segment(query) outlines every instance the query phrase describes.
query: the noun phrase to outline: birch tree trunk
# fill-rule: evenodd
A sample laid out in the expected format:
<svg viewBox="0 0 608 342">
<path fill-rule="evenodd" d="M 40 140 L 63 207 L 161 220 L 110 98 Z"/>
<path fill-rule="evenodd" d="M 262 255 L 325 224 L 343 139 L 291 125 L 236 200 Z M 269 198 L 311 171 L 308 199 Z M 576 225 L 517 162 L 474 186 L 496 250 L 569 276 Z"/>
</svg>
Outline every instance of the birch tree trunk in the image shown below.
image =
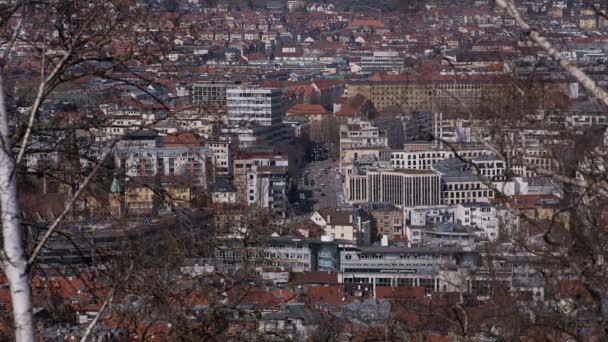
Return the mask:
<svg viewBox="0 0 608 342">
<path fill-rule="evenodd" d="M 15 329 L 15 338 L 17 342 L 33 341 L 33 326 L 31 292 L 27 267 L 27 260 L 24 252 L 23 237 L 19 215 L 19 207 L 17 199 L 17 180 L 15 166 L 15 161 L 13 157 L 9 125 L 9 121 L 5 99 L 3 75 L 0 75 L 0 136 L 1 140 L 0 153 L 0 206 L 2 223 L 3 249 L 0 261 L 4 272 L 8 279 L 10 289 Z"/>
</svg>

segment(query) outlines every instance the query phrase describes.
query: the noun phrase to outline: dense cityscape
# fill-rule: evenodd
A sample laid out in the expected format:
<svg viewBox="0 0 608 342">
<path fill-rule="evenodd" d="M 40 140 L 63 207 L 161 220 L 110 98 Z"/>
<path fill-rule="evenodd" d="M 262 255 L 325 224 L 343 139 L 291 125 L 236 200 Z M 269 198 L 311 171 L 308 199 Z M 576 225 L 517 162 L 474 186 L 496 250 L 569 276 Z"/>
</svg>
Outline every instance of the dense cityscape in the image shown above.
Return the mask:
<svg viewBox="0 0 608 342">
<path fill-rule="evenodd" d="M 314 2 L 306 0 L 45 0 L 39 1 L 4 0 L 0 2 L 0 199 L 3 249 L 0 254 L 0 341 L 43 341 L 608 341 L 608 256 L 606 146 L 608 142 L 608 4 L 576 0 L 431 0 L 391 1 L 343 0 Z"/>
</svg>

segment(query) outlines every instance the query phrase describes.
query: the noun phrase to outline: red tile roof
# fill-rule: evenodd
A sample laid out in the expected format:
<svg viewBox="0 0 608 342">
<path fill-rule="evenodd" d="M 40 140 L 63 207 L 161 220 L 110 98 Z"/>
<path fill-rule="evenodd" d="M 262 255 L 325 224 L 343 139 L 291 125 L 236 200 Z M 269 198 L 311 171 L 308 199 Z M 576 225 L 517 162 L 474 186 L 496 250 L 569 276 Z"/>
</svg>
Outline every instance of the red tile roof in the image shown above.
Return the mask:
<svg viewBox="0 0 608 342">
<path fill-rule="evenodd" d="M 316 304 L 321 303 L 328 304 L 336 306 L 341 305 L 345 303 L 346 296 L 343 290 L 342 285 L 336 285 L 332 286 L 305 286 L 306 292 L 306 296 L 311 304 Z"/>
<path fill-rule="evenodd" d="M 330 113 L 322 106 L 317 104 L 305 104 L 301 103 L 293 106 L 287 111 L 287 115 L 292 115 L 296 116 L 303 115 L 326 115 Z"/>
<path fill-rule="evenodd" d="M 200 146 L 201 144 L 200 138 L 192 132 L 185 132 L 178 134 L 174 135 L 170 135 L 161 137 L 161 140 L 164 147 L 167 147 Z"/>
</svg>

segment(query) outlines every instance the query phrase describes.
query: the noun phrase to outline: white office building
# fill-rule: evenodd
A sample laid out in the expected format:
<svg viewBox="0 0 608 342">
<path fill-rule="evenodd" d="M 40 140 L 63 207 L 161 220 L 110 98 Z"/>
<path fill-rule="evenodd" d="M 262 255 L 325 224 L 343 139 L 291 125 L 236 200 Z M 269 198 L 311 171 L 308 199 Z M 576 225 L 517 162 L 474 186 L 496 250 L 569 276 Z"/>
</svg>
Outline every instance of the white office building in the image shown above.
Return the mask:
<svg viewBox="0 0 608 342">
<path fill-rule="evenodd" d="M 227 100 L 228 122 L 231 127 L 247 127 L 264 126 L 268 127 L 281 124 L 282 120 L 285 115 L 285 111 L 282 94 L 279 89 L 250 86 L 244 86 L 227 90 Z"/>
<path fill-rule="evenodd" d="M 389 203 L 398 207 L 409 206 L 422 206 L 437 205 L 441 203 L 441 184 L 440 175 L 434 171 L 398 169 L 392 170 L 378 170 L 370 170 L 364 175 L 348 174 L 346 177 L 346 197 L 349 202 L 354 203 L 363 203 L 367 202 L 376 203 Z"/>
<path fill-rule="evenodd" d="M 396 71 L 400 71 L 404 69 L 405 61 L 404 57 L 399 55 L 399 53 L 395 51 L 375 51 L 372 56 L 365 56 L 361 57 L 361 66 L 364 71 L 381 71 L 385 70 Z"/>
</svg>

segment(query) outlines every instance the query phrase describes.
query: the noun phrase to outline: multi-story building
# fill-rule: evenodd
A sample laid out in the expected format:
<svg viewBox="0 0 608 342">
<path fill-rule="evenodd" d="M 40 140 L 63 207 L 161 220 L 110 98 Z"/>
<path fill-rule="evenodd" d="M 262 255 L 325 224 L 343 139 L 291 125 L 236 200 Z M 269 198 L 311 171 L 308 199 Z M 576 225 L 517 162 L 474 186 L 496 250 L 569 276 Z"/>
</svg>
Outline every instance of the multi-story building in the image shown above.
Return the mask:
<svg viewBox="0 0 608 342">
<path fill-rule="evenodd" d="M 383 75 L 377 74 L 366 80 L 354 80 L 347 84 L 347 92 L 350 97 L 360 94 L 369 99 L 378 111 L 389 107 L 396 106 L 409 111 L 444 112 L 459 112 L 465 108 L 474 108 L 491 101 L 499 96 L 504 95 L 504 90 L 509 86 L 503 75 L 449 75 L 437 74 L 418 76 L 408 74 L 398 75 Z"/>
<path fill-rule="evenodd" d="M 196 83 L 191 86 L 192 102 L 193 104 L 206 106 L 215 105 L 226 105 L 227 101 L 227 90 L 240 86 L 240 82 L 236 81 L 225 81 L 221 80 L 219 81 L 213 81 L 202 83 Z"/>
<path fill-rule="evenodd" d="M 481 236 L 485 234 L 481 229 L 471 226 L 465 226 L 457 223 L 449 222 L 445 222 L 437 225 L 427 226 L 408 226 L 406 229 L 408 244 L 413 247 L 426 246 L 459 246 L 464 249 L 469 250 L 473 250 L 478 247 L 481 239 L 486 239 Z"/>
<path fill-rule="evenodd" d="M 358 151 L 368 148 L 388 148 L 388 141 L 386 132 L 372 125 L 370 121 L 354 120 L 351 123 L 340 126 L 340 169 L 343 174 L 352 172 L 352 168 L 359 155 Z"/>
<path fill-rule="evenodd" d="M 484 231 L 479 236 L 493 241 L 499 237 L 499 223 L 496 208 L 494 205 L 487 203 L 463 203 L 456 206 L 454 213 L 455 222 L 461 225 L 475 227 Z"/>
<path fill-rule="evenodd" d="M 237 192 L 237 201 L 243 203 L 248 203 L 247 173 L 255 166 L 271 166 L 288 167 L 288 159 L 282 156 L 277 152 L 267 149 L 262 150 L 243 150 L 235 152 L 233 163 L 233 182 Z"/>
<path fill-rule="evenodd" d="M 441 203 L 441 178 L 439 173 L 431 170 L 397 169 L 369 169 L 365 175 L 352 174 L 347 174 L 345 184 L 346 200 L 351 203 L 389 203 L 401 208 L 403 207 L 437 205 Z"/>
<path fill-rule="evenodd" d="M 438 172 L 441 176 L 441 197 L 444 204 L 454 204 L 476 202 L 488 202 L 495 197 L 491 177 L 478 174 L 473 166 L 460 160 L 455 158 L 446 159 L 433 165 L 432 169 Z"/>
<path fill-rule="evenodd" d="M 210 139 L 205 142 L 205 146 L 209 148 L 214 156 L 215 164 L 215 170 L 216 174 L 221 175 L 228 175 L 232 174 L 233 168 L 232 169 L 233 151 L 233 145 L 230 137 L 219 137 L 216 139 Z"/>
<path fill-rule="evenodd" d="M 188 133 L 174 136 L 157 137 L 153 134 L 145 135 L 128 136 L 121 141 L 114 150 L 115 163 L 118 169 L 123 169 L 126 175 L 130 177 L 145 176 L 182 176 L 189 177 L 197 186 L 205 188 L 213 176 L 211 164 L 214 165 L 213 155 L 209 149 L 203 146 L 195 135 Z"/>
<path fill-rule="evenodd" d="M 334 239 L 329 236 L 325 236 L 321 238 L 303 238 L 291 236 L 272 236 L 266 240 L 255 241 L 247 246 L 243 246 L 243 241 L 239 239 L 226 240 L 224 246 L 217 247 L 212 255 L 208 258 L 198 261 L 196 265 L 190 266 L 187 271 L 195 273 L 200 270 L 210 266 L 219 271 L 226 272 L 237 270 L 243 266 L 244 260 L 255 266 L 280 267 L 292 272 L 315 271 L 336 272 L 339 267 L 339 245 L 353 245 L 347 241 Z"/>
<path fill-rule="evenodd" d="M 280 125 L 285 114 L 286 110 L 284 106 L 282 93 L 280 89 L 249 86 L 242 86 L 227 90 L 227 98 L 228 122 L 231 127 L 246 127 L 263 126 L 270 127 Z"/>
<path fill-rule="evenodd" d="M 164 176 L 160 177 L 131 177 L 122 185 L 118 184 L 116 178 L 113 182 L 109 202 L 110 212 L 116 216 L 137 215 L 153 215 L 158 213 L 158 211 L 176 208 L 189 208 L 191 200 L 193 199 L 193 185 L 187 177 L 171 176 Z"/>
<path fill-rule="evenodd" d="M 440 205 L 436 206 L 408 207 L 404 208 L 404 217 L 406 226 L 424 226 L 435 225 L 447 222 L 454 222 L 454 206 Z"/>
<path fill-rule="evenodd" d="M 462 291 L 466 286 L 466 278 L 458 279 L 460 275 L 465 275 L 457 270 L 462 266 L 475 265 L 478 261 L 479 257 L 477 253 L 464 251 L 458 247 L 410 247 L 388 246 L 374 246 L 343 249 L 340 253 L 340 272 L 337 279 L 342 283 L 359 283 L 369 285 L 373 288 L 377 286 L 423 287 L 427 293 L 434 292 Z"/>
<path fill-rule="evenodd" d="M 419 149 L 414 151 L 406 150 L 392 150 L 390 156 L 391 167 L 400 168 L 426 170 L 430 169 L 433 165 L 440 161 L 458 156 L 465 159 L 473 159 L 479 156 L 490 156 L 495 154 L 491 151 L 483 148 L 472 148 L 458 149 L 457 153 L 450 149 L 433 148 L 429 149 Z"/>
<path fill-rule="evenodd" d="M 247 204 L 250 206 L 256 206 L 260 208 L 268 208 L 280 218 L 285 218 L 286 214 L 288 201 L 287 197 L 288 185 L 288 180 L 287 167 L 283 166 L 252 166 L 251 170 L 247 172 Z"/>
<path fill-rule="evenodd" d="M 405 64 L 405 60 L 403 56 L 400 56 L 399 52 L 395 51 L 374 51 L 372 56 L 365 56 L 361 57 L 361 67 L 363 71 L 403 71 Z"/>
<path fill-rule="evenodd" d="M 396 239 L 400 239 L 405 237 L 405 228 L 403 211 L 393 205 L 377 203 L 379 204 L 370 204 L 368 208 L 372 219 L 373 230 L 378 237 L 387 236 L 389 240 Z"/>
</svg>

